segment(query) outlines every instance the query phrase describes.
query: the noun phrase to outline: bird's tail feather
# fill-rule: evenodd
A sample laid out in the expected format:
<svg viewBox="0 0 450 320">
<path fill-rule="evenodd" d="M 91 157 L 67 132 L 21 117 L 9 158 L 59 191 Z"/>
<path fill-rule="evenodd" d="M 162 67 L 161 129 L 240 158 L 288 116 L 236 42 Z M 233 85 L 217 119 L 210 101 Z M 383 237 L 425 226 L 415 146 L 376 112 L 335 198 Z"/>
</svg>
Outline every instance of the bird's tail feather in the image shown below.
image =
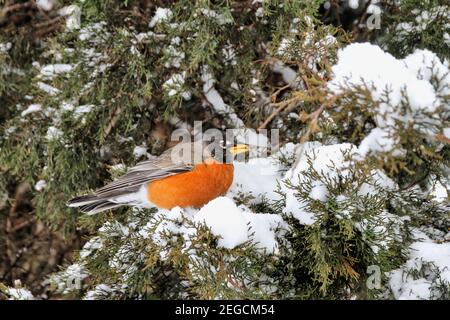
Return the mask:
<svg viewBox="0 0 450 320">
<path fill-rule="evenodd" d="M 84 196 L 76 197 L 67 202 L 68 207 L 77 207 L 83 212 L 92 215 L 100 212 L 119 207 L 125 205 L 124 203 L 116 203 L 104 198 L 94 195 L 88 195 Z"/>
<path fill-rule="evenodd" d="M 100 200 L 101 200 L 98 196 L 94 195 L 87 195 L 83 196 L 75 197 L 68 201 L 67 204 L 70 207 L 80 207 L 84 205 L 91 204 Z"/>
</svg>

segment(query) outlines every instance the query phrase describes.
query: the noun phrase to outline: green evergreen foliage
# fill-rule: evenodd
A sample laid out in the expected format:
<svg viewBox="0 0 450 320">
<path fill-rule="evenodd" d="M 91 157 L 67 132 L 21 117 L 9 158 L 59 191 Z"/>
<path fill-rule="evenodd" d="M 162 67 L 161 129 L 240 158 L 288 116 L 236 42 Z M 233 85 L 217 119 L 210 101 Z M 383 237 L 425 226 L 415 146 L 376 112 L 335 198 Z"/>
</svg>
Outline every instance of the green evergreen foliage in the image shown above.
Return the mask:
<svg viewBox="0 0 450 320">
<path fill-rule="evenodd" d="M 396 5 L 393 1 L 388 1 L 386 5 L 387 11 L 383 18 L 383 43 L 391 53 L 397 56 L 402 57 L 410 53 L 416 48 L 427 49 L 432 51 L 442 58 L 449 58 L 450 40 L 449 36 L 450 32 L 449 15 L 450 7 L 447 1 L 436 0 L 424 1 L 402 0 L 400 5 Z"/>
</svg>

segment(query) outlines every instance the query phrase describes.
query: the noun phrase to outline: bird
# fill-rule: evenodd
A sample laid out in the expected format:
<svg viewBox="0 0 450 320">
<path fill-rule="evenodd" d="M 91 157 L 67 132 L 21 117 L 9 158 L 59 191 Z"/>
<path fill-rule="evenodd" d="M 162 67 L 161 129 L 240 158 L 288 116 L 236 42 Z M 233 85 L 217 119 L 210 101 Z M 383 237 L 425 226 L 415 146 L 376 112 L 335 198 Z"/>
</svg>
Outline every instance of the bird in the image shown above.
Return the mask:
<svg viewBox="0 0 450 320">
<path fill-rule="evenodd" d="M 188 207 L 199 208 L 213 199 L 226 193 L 233 182 L 234 168 L 232 161 L 237 155 L 244 156 L 250 152 L 249 145 L 233 143 L 222 141 L 209 143 L 204 141 L 200 141 L 200 148 L 196 146 L 195 142 L 182 142 L 168 149 L 158 157 L 143 161 L 138 163 L 117 179 L 87 195 L 76 197 L 67 202 L 68 207 L 76 207 L 81 211 L 90 215 L 124 206 L 133 206 L 145 208 L 150 208 L 154 207 L 169 210 L 175 207 L 187 208 Z M 180 150 L 184 150 L 184 155 L 179 157 Z"/>
</svg>

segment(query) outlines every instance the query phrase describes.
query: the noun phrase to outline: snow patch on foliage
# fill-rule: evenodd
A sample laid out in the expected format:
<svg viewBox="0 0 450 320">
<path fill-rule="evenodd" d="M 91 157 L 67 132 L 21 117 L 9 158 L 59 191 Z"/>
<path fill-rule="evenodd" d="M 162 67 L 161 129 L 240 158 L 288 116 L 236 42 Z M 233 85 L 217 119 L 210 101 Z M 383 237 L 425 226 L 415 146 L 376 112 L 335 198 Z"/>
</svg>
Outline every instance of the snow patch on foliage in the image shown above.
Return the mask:
<svg viewBox="0 0 450 320">
<path fill-rule="evenodd" d="M 239 162 L 234 162 L 234 181 L 228 193 L 229 196 L 238 197 L 240 193 L 253 196 L 252 203 L 260 202 L 264 200 L 280 200 L 280 195 L 276 192 L 278 183 L 282 179 L 282 175 L 280 172 L 280 166 L 276 163 L 274 159 L 268 158 L 261 158 L 259 159 L 250 159 L 247 163 Z"/>
<path fill-rule="evenodd" d="M 33 300 L 35 299 L 33 295 L 28 289 L 24 288 L 8 288 L 7 291 L 10 297 L 9 300 Z"/>
<path fill-rule="evenodd" d="M 219 114 L 225 115 L 228 117 L 235 128 L 241 128 L 245 126 L 243 122 L 232 109 L 229 105 L 225 104 L 225 103 L 219 92 L 215 89 L 214 85 L 216 81 L 213 76 L 208 67 L 204 66 L 201 78 L 203 82 L 203 92 L 207 101 L 212 105 L 215 111 Z"/>
<path fill-rule="evenodd" d="M 35 184 L 34 189 L 39 192 L 43 190 L 46 187 L 47 183 L 45 180 L 40 180 Z"/>
<path fill-rule="evenodd" d="M 133 150 L 133 154 L 136 159 L 138 159 L 144 157 L 144 156 L 148 157 L 149 155 L 149 153 L 147 151 L 147 147 L 145 146 L 135 146 Z"/>
<path fill-rule="evenodd" d="M 310 225 L 317 221 L 317 217 L 311 208 L 311 204 L 315 201 L 326 203 L 330 197 L 330 188 L 334 189 L 340 181 L 352 181 L 357 195 L 361 197 L 373 196 L 381 192 L 397 190 L 397 185 L 380 170 L 372 170 L 369 175 L 368 179 L 360 185 L 356 185 L 354 168 L 357 149 L 355 145 L 348 143 L 329 145 L 322 145 L 317 142 L 308 142 L 303 145 L 298 146 L 296 163 L 288 170 L 283 179 L 281 185 L 282 190 L 286 195 L 283 212 L 287 214 L 292 214 L 301 224 Z M 352 201 L 349 201 L 346 205 L 347 195 L 343 194 L 337 196 L 335 200 L 340 203 L 346 209 L 342 209 L 338 215 L 338 218 L 351 218 L 351 211 L 358 209 L 351 207 Z M 304 188 L 301 190 L 307 190 L 307 196 L 301 193 L 299 188 Z"/>
<path fill-rule="evenodd" d="M 319 173 L 326 175 L 331 179 L 338 178 L 338 175 L 344 176 L 348 172 L 349 160 L 345 157 L 355 152 L 355 146 L 347 143 L 327 146 L 322 146 L 316 142 L 307 142 L 303 147 L 301 153 L 298 157 L 296 165 L 287 172 L 284 178 L 282 186 L 286 194 L 286 204 L 282 212 L 291 214 L 303 224 L 310 225 L 316 221 L 314 214 L 307 209 L 307 199 L 299 199 L 295 190 L 287 187 L 284 183 L 289 183 L 295 186 L 309 182 L 304 173 L 313 169 Z M 320 201 L 326 201 L 328 197 L 328 189 L 322 182 L 317 180 L 313 183 L 310 195 L 311 199 L 316 199 Z"/>
<path fill-rule="evenodd" d="M 43 10 L 48 11 L 52 10 L 52 9 L 56 3 L 57 5 L 57 0 L 36 0 L 36 4 L 39 8 Z"/>
<path fill-rule="evenodd" d="M 399 122 L 408 125 L 413 124 L 417 121 L 429 118 L 431 123 L 439 123 L 438 117 L 430 118 L 430 114 L 436 112 L 438 107 L 442 104 L 441 97 L 448 94 L 450 81 L 449 69 L 439 59 L 435 54 L 425 50 L 418 50 L 401 61 L 397 59 L 377 46 L 367 43 L 356 43 L 347 46 L 338 52 L 338 62 L 332 69 L 334 75 L 328 86 L 333 93 L 338 95 L 350 90 L 360 87 L 368 89 L 373 100 L 377 103 L 375 111 L 375 119 L 377 127 L 372 130 L 369 135 L 364 138 L 359 147 L 358 152 L 362 157 L 374 152 L 394 152 L 393 156 L 402 155 L 402 150 L 397 148 L 398 142 L 396 138 Z M 425 129 L 417 123 L 414 128 L 428 135 L 436 134 L 432 129 Z M 437 76 L 442 79 L 438 88 L 434 88 L 432 78 Z M 406 101 L 412 110 L 403 110 L 402 106 Z"/>
<path fill-rule="evenodd" d="M 394 149 L 394 148 L 399 142 L 394 137 L 390 136 L 390 133 L 383 130 L 379 128 L 375 128 L 363 139 L 358 148 L 358 154 L 363 157 L 367 156 L 371 152 L 389 152 Z"/>
<path fill-rule="evenodd" d="M 184 87 L 186 74 L 187 73 L 183 72 L 182 73 L 178 73 L 171 76 L 163 85 L 163 87 L 166 91 L 168 96 L 171 97 L 179 94 L 186 100 L 190 100 L 192 95 L 190 91 L 186 90 L 183 90 L 183 85 Z"/>
<path fill-rule="evenodd" d="M 410 248 L 409 259 L 403 266 L 398 269 L 392 271 L 389 275 L 390 279 L 389 284 L 395 298 L 400 300 L 409 299 L 435 299 L 440 297 L 441 293 L 436 285 L 438 283 L 450 285 L 450 242 L 441 243 L 437 243 L 426 237 L 421 241 L 417 241 L 411 244 Z"/>
<path fill-rule="evenodd" d="M 159 22 L 170 20 L 173 14 L 171 10 L 167 8 L 164 8 L 158 7 L 154 15 L 149 23 L 149 27 L 152 28 L 156 26 Z"/>
<path fill-rule="evenodd" d="M 281 225 L 282 221 L 281 216 L 273 214 L 257 214 L 246 211 L 236 205 L 232 199 L 225 197 L 220 197 L 211 201 L 199 210 L 195 215 L 194 222 L 203 223 L 210 228 L 213 234 L 219 237 L 218 246 L 229 249 L 234 248 L 248 241 L 252 241 L 259 249 L 265 249 L 269 252 L 275 252 L 277 245 L 275 230 Z"/>
<path fill-rule="evenodd" d="M 46 79 L 52 79 L 57 75 L 69 72 L 73 69 L 73 66 L 69 64 L 52 64 L 50 65 L 46 65 L 41 68 L 41 76 Z"/>
<path fill-rule="evenodd" d="M 70 30 L 68 31 L 79 29 L 81 25 L 81 8 L 76 5 L 69 5 L 58 10 L 58 12 L 61 16 L 65 16 L 66 20 L 66 30 Z"/>
<path fill-rule="evenodd" d="M 96 300 L 109 299 L 114 293 L 119 292 L 123 292 L 123 291 L 126 287 L 126 285 L 108 285 L 103 283 L 101 284 L 96 285 L 94 289 L 87 292 L 84 297 L 83 300 Z"/>
<path fill-rule="evenodd" d="M 101 238 L 97 236 L 96 237 L 92 237 L 88 242 L 86 242 L 79 254 L 81 255 L 79 256 L 83 259 L 87 257 L 93 253 L 95 251 L 102 248 L 103 246 L 103 242 Z"/>
<path fill-rule="evenodd" d="M 194 221 L 200 223 L 202 222 L 211 229 L 212 233 L 220 237 L 218 244 L 219 247 L 223 247 L 229 249 L 231 249 L 247 241 L 248 240 L 247 229 L 247 223 L 243 216 L 242 212 L 231 199 L 225 197 L 221 197 L 213 200 L 203 207 L 200 210 L 195 216 Z"/>
<path fill-rule="evenodd" d="M 377 120 L 378 124 L 382 126 L 393 124 L 393 118 L 383 119 L 382 115 L 389 112 L 396 116 L 398 111 L 395 107 L 399 104 L 402 99 L 402 92 L 406 92 L 412 107 L 415 110 L 426 110 L 431 112 L 435 110 L 436 95 L 432 86 L 428 81 L 422 79 L 418 79 L 416 73 L 407 67 L 402 61 L 397 59 L 377 46 L 366 43 L 356 43 L 348 46 L 338 52 L 338 62 L 332 69 L 334 76 L 333 80 L 329 82 L 329 88 L 336 93 L 341 93 L 346 88 L 353 86 L 374 86 L 370 93 L 375 101 L 382 101 L 383 95 L 387 94 L 391 103 L 381 103 Z M 385 90 L 389 90 L 388 94 Z"/>
<path fill-rule="evenodd" d="M 47 130 L 46 138 L 49 140 L 58 140 L 62 138 L 63 136 L 63 131 L 54 126 L 50 126 Z"/>
<path fill-rule="evenodd" d="M 43 110 L 42 109 L 42 105 L 40 104 L 32 104 L 28 106 L 27 109 L 21 112 L 21 116 L 23 117 L 27 115 L 35 112 Z"/>
<path fill-rule="evenodd" d="M 11 42 L 7 42 L 5 43 L 0 43 L 0 53 L 6 53 L 12 48 L 12 44 Z"/>
<path fill-rule="evenodd" d="M 61 92 L 60 91 L 60 90 L 56 88 L 41 81 L 40 80 L 37 84 L 37 87 L 41 90 L 45 92 L 51 96 L 53 96 Z"/>
</svg>

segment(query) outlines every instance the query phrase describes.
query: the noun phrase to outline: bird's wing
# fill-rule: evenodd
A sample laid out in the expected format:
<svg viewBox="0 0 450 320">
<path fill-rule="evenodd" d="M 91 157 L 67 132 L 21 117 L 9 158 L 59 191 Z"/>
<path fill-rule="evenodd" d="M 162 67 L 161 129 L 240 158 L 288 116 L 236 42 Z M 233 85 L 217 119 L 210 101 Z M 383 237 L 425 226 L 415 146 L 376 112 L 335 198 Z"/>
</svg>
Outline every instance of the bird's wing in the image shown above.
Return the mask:
<svg viewBox="0 0 450 320">
<path fill-rule="evenodd" d="M 110 183 L 94 192 L 95 196 L 108 197 L 113 197 L 136 191 L 144 184 L 156 180 L 171 176 L 177 174 L 191 171 L 193 169 L 194 165 L 187 162 L 180 162 L 174 163 L 172 160 L 172 148 L 167 150 L 157 158 L 143 161 L 130 168 L 127 173 Z"/>
</svg>

